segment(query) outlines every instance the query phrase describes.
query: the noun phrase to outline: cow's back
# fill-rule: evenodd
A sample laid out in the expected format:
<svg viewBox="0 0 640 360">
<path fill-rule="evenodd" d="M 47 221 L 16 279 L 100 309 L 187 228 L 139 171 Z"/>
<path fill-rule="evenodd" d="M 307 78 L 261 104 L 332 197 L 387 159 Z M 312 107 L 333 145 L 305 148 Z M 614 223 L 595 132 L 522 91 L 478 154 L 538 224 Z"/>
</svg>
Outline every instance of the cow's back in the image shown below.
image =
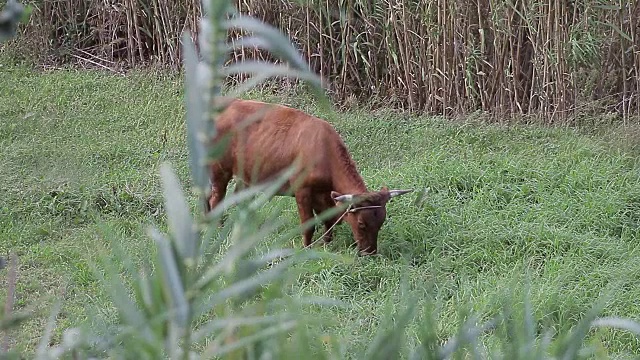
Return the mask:
<svg viewBox="0 0 640 360">
<path fill-rule="evenodd" d="M 298 110 L 279 105 L 239 99 L 232 101 L 215 122 L 219 137 L 227 135 L 232 136 L 232 140 L 221 163 L 226 170 L 242 176 L 245 180 L 260 181 L 270 178 L 288 167 L 298 158 L 306 165 L 313 176 L 331 176 L 330 162 L 333 152 L 331 148 L 341 141 L 332 126 L 324 121 Z"/>
</svg>

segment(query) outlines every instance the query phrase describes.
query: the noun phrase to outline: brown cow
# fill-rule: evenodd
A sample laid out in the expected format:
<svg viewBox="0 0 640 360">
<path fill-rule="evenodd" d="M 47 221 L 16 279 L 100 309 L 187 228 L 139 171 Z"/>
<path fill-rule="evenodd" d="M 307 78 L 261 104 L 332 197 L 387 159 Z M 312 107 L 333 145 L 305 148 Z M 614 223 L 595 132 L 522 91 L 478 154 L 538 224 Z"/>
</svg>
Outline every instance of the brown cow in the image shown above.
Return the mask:
<svg viewBox="0 0 640 360">
<path fill-rule="evenodd" d="M 285 191 L 292 190 L 296 201 L 302 224 L 326 210 L 344 202 L 353 203 L 343 218 L 350 224 L 359 251 L 363 254 L 375 254 L 377 250 L 377 235 L 386 217 L 386 204 L 393 197 L 404 194 L 413 190 L 389 190 L 385 186 L 379 191 L 368 191 L 343 141 L 331 125 L 323 120 L 285 106 L 247 100 L 229 99 L 226 108 L 216 120 L 217 140 L 227 135 L 231 140 L 224 154 L 211 164 L 212 190 L 207 206 L 208 210 L 215 208 L 225 195 L 227 186 L 233 175 L 244 184 L 272 179 L 297 160 L 302 165 L 284 187 L 278 195 L 283 195 Z M 331 228 L 340 216 L 324 221 L 326 233 L 324 240 L 328 243 L 332 238 Z M 315 228 L 311 227 L 303 232 L 304 246 L 310 246 Z"/>
</svg>

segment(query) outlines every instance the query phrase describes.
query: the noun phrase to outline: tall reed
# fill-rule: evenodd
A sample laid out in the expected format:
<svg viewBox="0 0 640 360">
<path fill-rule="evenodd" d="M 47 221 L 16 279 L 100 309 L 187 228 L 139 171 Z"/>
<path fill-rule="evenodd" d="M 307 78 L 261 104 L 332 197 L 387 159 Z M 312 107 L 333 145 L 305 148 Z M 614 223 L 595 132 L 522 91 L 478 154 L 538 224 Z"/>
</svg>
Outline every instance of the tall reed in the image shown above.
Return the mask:
<svg viewBox="0 0 640 360">
<path fill-rule="evenodd" d="M 366 101 L 375 106 L 391 106 L 412 111 L 449 115 L 480 111 L 500 115 L 542 115 L 548 122 L 563 121 L 575 114 L 614 112 L 626 120 L 640 114 L 640 0 L 622 1 L 585 0 L 548 2 L 537 0 L 410 1 L 406 0 L 308 0 L 303 2 L 286 0 L 246 1 L 235 0 L 235 4 L 241 12 L 254 16 L 284 31 L 309 61 L 311 70 L 321 75 L 335 100 L 347 105 L 355 100 Z M 76 62 L 109 68 L 155 64 L 179 68 L 181 56 L 179 34 L 187 28 L 196 31 L 200 8 L 197 0 L 144 0 L 96 1 L 62 0 L 37 2 L 27 35 L 40 58 L 65 62 Z M 242 61 L 248 59 L 275 59 L 266 52 L 249 47 L 240 47 L 231 54 L 230 61 Z M 227 35 L 236 42 L 244 33 L 234 30 Z"/>
<path fill-rule="evenodd" d="M 196 0 L 171 1 L 167 0 L 121 0 L 116 2 L 105 0 L 88 1 L 78 0 L 66 0 L 62 1 L 33 1 L 34 10 L 30 24 L 25 30 L 25 40 L 30 46 L 32 52 L 44 62 L 72 62 L 109 68 L 145 65 L 152 63 L 161 64 L 175 68 L 179 67 L 181 56 L 180 37 L 183 31 L 197 28 L 196 24 L 201 12 L 200 2 Z"/>
<path fill-rule="evenodd" d="M 265 2 L 263 6 L 247 4 L 245 8 L 286 30 L 311 61 L 312 68 L 328 79 L 337 98 L 345 100 L 352 94 L 364 99 L 373 97 L 383 104 L 391 104 L 406 109 L 438 114 L 454 114 L 485 111 L 497 114 L 542 114 L 551 122 L 565 119 L 586 104 L 598 102 L 598 110 L 619 112 L 626 120 L 631 114 L 640 115 L 638 78 L 640 46 L 638 39 L 639 1 L 621 2 L 613 5 L 597 0 L 582 0 L 571 2 L 546 2 L 534 0 L 477 0 L 468 2 L 383 0 L 379 1 L 347 0 L 338 3 L 314 0 L 307 6 L 292 6 L 282 10 L 283 2 Z"/>
</svg>

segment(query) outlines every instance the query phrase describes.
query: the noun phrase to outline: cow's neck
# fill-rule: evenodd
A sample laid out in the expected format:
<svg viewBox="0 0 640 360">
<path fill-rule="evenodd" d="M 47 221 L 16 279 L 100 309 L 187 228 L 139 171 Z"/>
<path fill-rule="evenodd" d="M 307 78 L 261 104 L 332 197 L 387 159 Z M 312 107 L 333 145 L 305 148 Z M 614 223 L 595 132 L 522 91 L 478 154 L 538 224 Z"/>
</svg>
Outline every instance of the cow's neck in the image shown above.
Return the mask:
<svg viewBox="0 0 640 360">
<path fill-rule="evenodd" d="M 355 194 L 364 193 L 368 191 L 363 179 L 357 170 L 355 162 L 352 159 L 344 145 L 340 144 L 337 148 L 338 152 L 336 157 L 340 161 L 335 162 L 332 170 L 333 178 L 333 184 L 334 190 L 343 194 Z"/>
<path fill-rule="evenodd" d="M 357 194 L 364 193 L 368 191 L 365 185 L 363 180 L 358 173 L 357 176 L 353 176 L 353 174 L 347 173 L 340 171 L 342 173 L 336 177 L 334 185 L 335 190 L 343 194 Z"/>
</svg>

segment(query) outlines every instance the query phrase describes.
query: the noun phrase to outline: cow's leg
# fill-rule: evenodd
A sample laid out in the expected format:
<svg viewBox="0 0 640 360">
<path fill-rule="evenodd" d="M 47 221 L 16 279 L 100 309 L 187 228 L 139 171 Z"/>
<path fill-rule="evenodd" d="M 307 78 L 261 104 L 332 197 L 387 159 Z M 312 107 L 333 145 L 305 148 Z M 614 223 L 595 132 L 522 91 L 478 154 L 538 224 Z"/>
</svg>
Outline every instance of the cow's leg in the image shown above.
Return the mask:
<svg viewBox="0 0 640 360">
<path fill-rule="evenodd" d="M 216 165 L 212 166 L 211 175 L 212 176 L 211 191 L 206 207 L 208 212 L 215 208 L 225 197 L 228 184 L 231 180 L 232 174 L 223 170 L 217 163 Z"/>
<path fill-rule="evenodd" d="M 296 191 L 295 194 L 295 198 L 297 205 L 300 218 L 301 224 L 305 224 L 309 220 L 313 219 L 313 208 L 312 204 L 313 200 L 311 190 L 304 188 Z M 315 225 L 309 225 L 309 227 L 303 231 L 303 243 L 305 247 L 310 246 L 312 242 L 312 237 L 315 230 Z"/>
<path fill-rule="evenodd" d="M 335 203 L 331 197 L 330 192 L 320 193 L 314 196 L 314 200 L 313 204 L 315 213 L 319 215 L 321 213 L 334 207 Z M 324 221 L 324 232 L 325 230 L 324 240 L 327 244 L 332 241 L 333 230 L 332 228 L 340 218 L 340 214 Z"/>
</svg>

